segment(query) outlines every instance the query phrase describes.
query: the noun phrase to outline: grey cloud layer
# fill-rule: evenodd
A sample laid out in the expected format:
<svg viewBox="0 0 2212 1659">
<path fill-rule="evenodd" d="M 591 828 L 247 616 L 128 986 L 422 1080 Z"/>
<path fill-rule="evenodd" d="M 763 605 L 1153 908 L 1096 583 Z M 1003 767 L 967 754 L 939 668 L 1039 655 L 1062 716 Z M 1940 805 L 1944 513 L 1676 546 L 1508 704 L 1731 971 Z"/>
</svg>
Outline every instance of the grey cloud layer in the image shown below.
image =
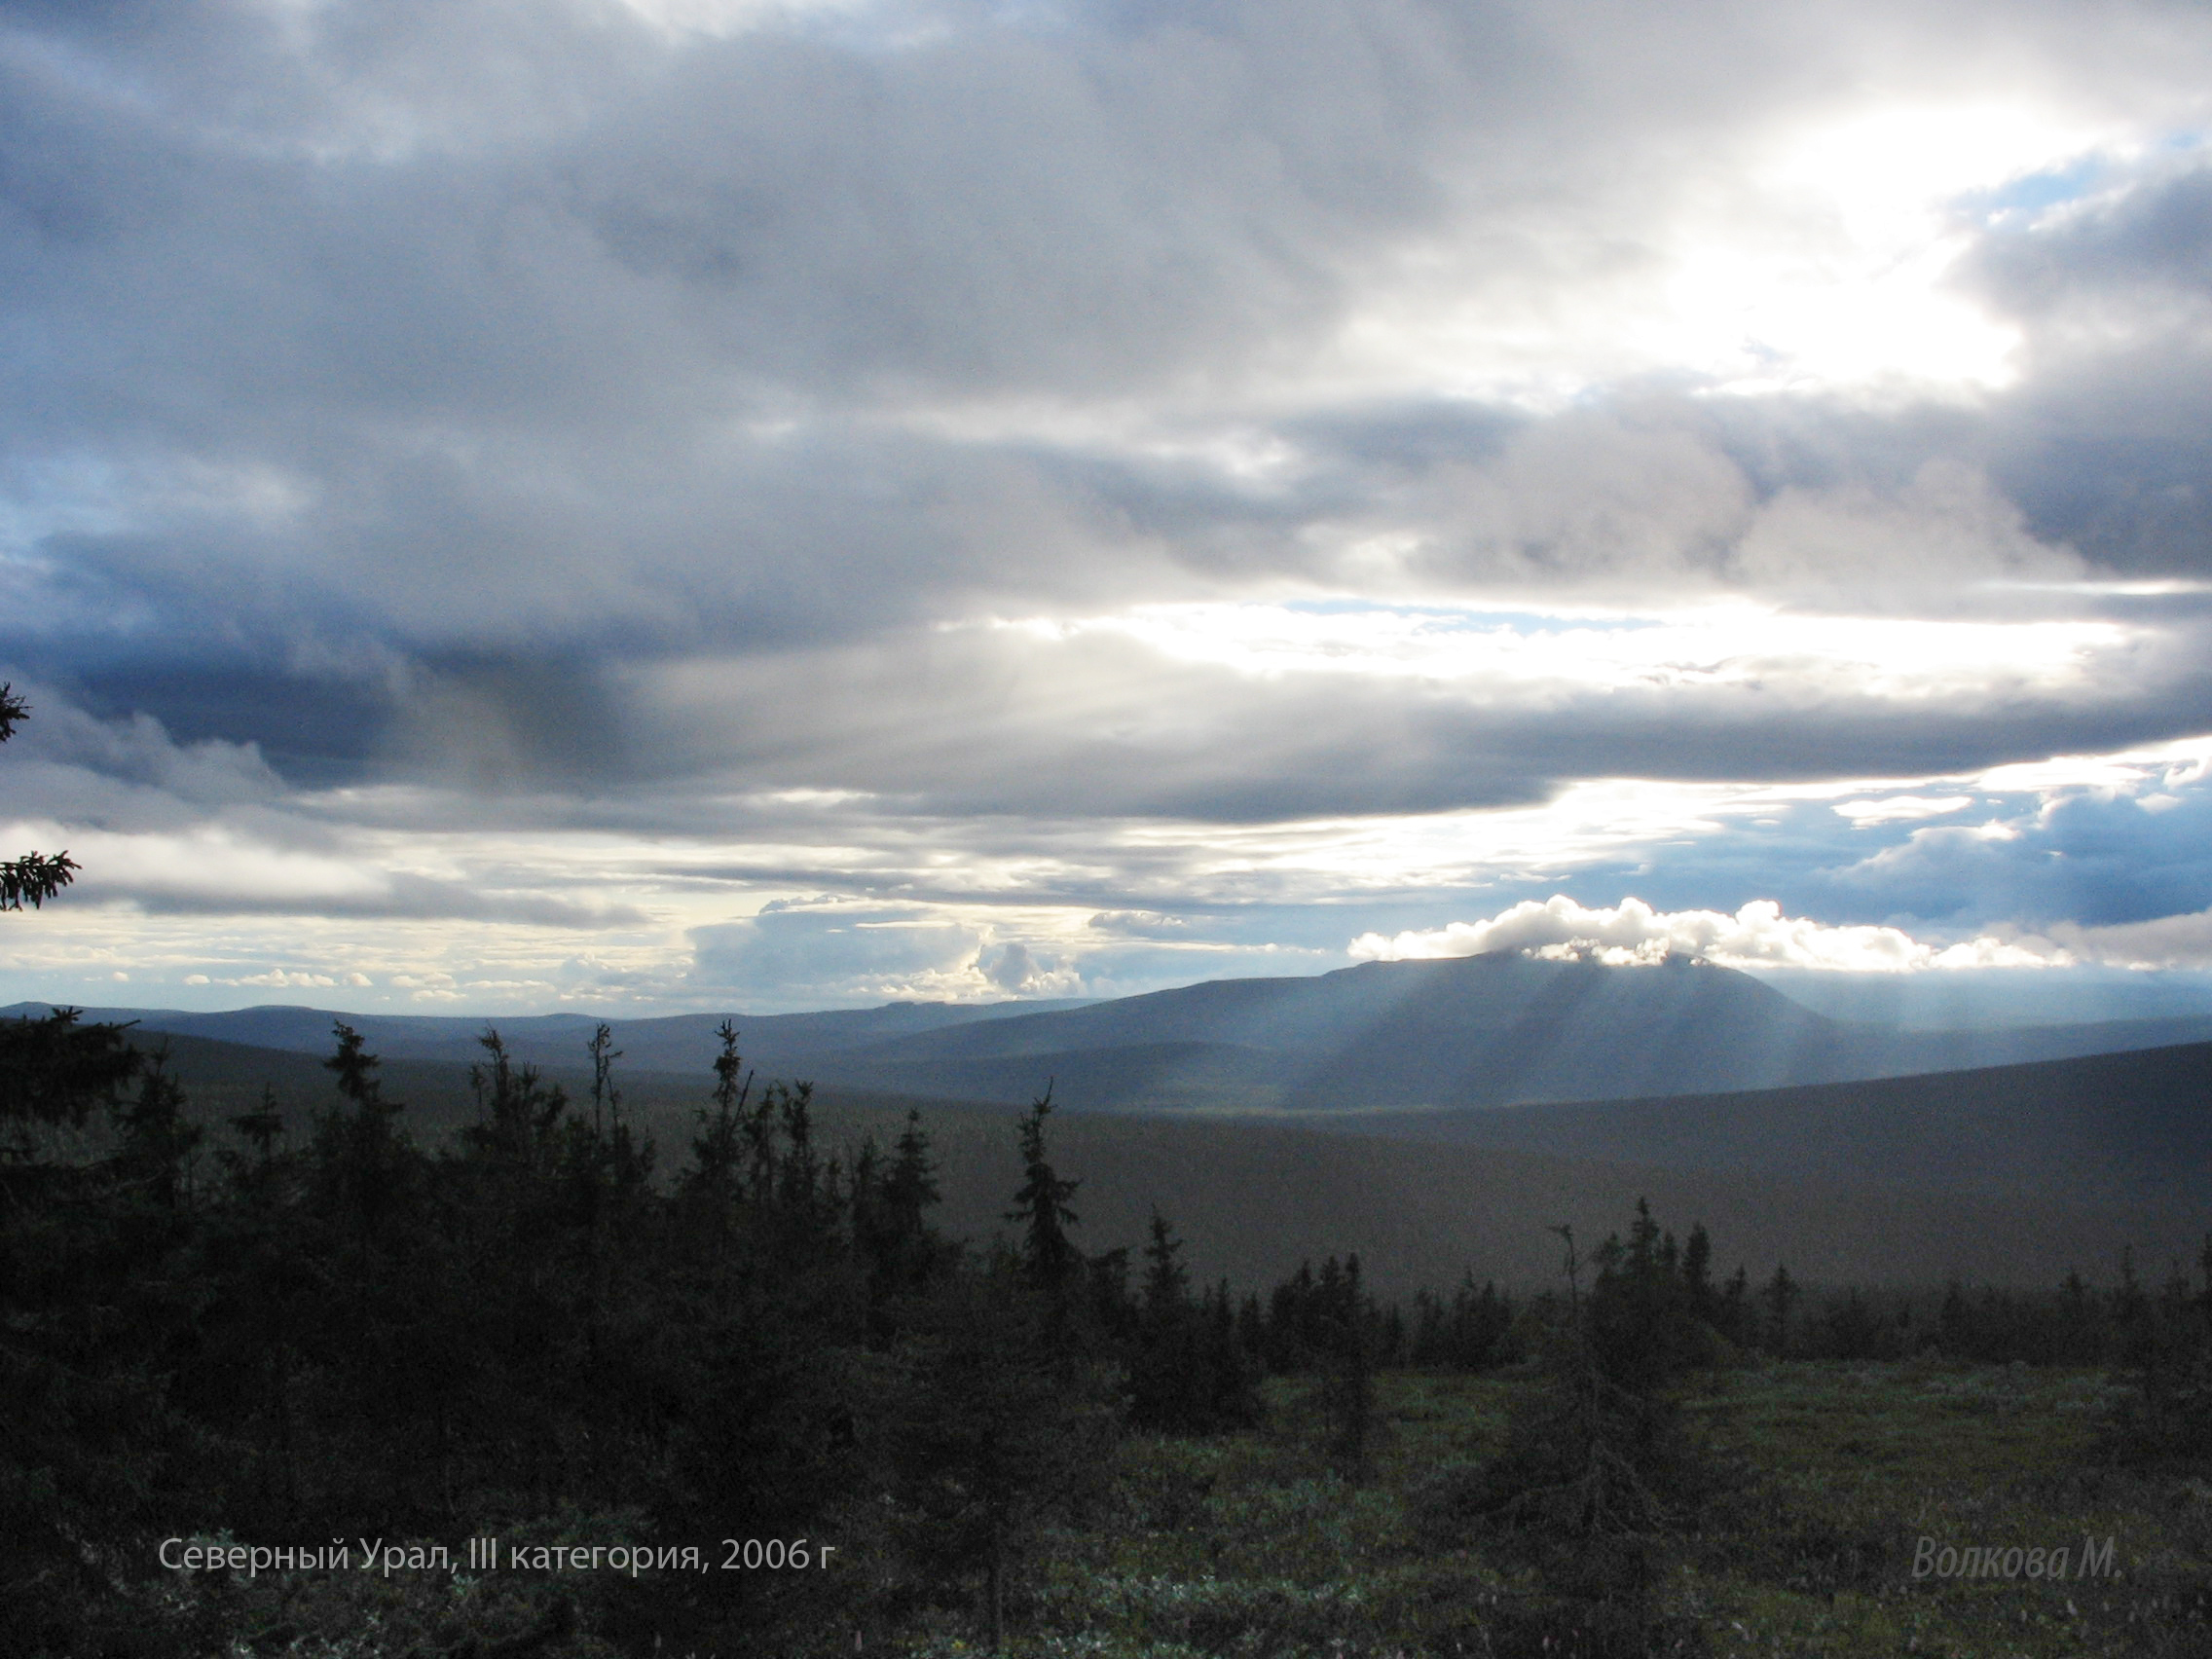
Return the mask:
<svg viewBox="0 0 2212 1659">
<path fill-rule="evenodd" d="M 1960 597 L 1962 581 L 2208 571 L 2203 165 L 2193 152 L 2146 162 L 2072 217 L 1982 237 L 1958 278 L 2026 329 L 2028 378 L 1979 406 L 1871 410 L 1844 399 L 1692 395 L 1700 387 L 1598 387 L 1567 414 L 1328 387 L 1309 367 L 1352 314 L 1424 259 L 1453 259 L 1501 313 L 1631 288 L 1655 269 L 1666 220 L 1787 121 L 1880 88 L 1906 101 L 1962 82 L 2067 88 L 2085 111 L 2189 105 L 2212 34 L 2185 10 L 1923 9 L 1312 4 L 889 10 L 673 43 L 615 9 L 577 6 L 13 8 L 0 16 L 0 278 L 9 320 L 0 477 L 18 528 L 0 654 L 110 716 L 149 708 L 182 736 L 252 741 L 285 778 L 376 777 L 573 799 L 577 819 L 618 816 L 641 790 L 682 825 L 726 789 L 856 788 L 914 813 L 1133 814 L 1218 822 L 1528 802 L 1576 776 L 1778 777 L 1936 770 L 2168 735 L 2212 723 L 2195 623 L 2180 618 L 2147 664 L 2063 697 L 2021 688 L 1905 711 L 1836 693 L 1673 691 L 1466 701 L 1401 686 L 1255 682 L 1085 648 L 1048 660 L 931 632 L 933 624 L 1311 586 L 1405 594 L 1764 591 L 1811 608 L 1909 614 L 2032 602 Z"/>
<path fill-rule="evenodd" d="M 2029 378 L 1998 409 L 1990 446 L 1998 476 L 2047 530 L 2113 568 L 2150 574 L 2212 572 L 2212 168 L 2199 150 L 2157 166 L 2134 189 L 2117 189 L 2043 229 L 1989 238 L 1970 265 L 1968 276 L 2026 325 L 2029 344 Z"/>
<path fill-rule="evenodd" d="M 880 793 L 916 811 L 1113 814 L 1243 821 L 1517 804 L 1543 798 L 1561 782 L 1581 776 L 1792 779 L 1965 771 L 2026 754 L 2101 750 L 2212 725 L 2212 682 L 2189 643 L 2170 645 L 2157 666 L 2125 652 L 2103 682 L 2049 692 L 2027 684 L 1949 701 L 1879 698 L 1844 684 L 1642 684 L 1602 690 L 1560 685 L 1406 686 L 1316 673 L 1259 681 L 1225 669 L 1162 661 L 1132 645 L 1049 649 L 997 640 L 950 643 L 940 636 L 907 650 L 884 649 L 768 663 L 740 659 L 674 676 L 646 743 L 663 754 L 695 743 L 698 764 L 733 763 L 752 787 L 833 787 Z"/>
</svg>

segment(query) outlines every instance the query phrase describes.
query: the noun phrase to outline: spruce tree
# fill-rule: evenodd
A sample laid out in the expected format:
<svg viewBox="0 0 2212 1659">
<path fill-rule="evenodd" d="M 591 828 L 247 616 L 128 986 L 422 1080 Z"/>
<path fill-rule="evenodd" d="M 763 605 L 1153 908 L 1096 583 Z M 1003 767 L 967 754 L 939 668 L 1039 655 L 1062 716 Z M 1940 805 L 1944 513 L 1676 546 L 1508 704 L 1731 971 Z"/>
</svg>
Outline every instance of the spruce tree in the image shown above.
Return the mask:
<svg viewBox="0 0 2212 1659">
<path fill-rule="evenodd" d="M 915 1307 L 896 1357 L 900 1383 L 890 1409 L 896 1528 L 912 1561 L 935 1582 L 977 1576 L 978 1610 L 991 1652 L 1004 1651 L 1009 1586 L 1045 1523 L 1080 1504 L 1106 1480 L 1118 1423 L 1112 1372 L 1069 1357 L 1057 1335 L 1054 1309 L 1032 1287 L 1027 1262 L 1007 1262 L 986 1272 L 945 1275 Z"/>
<path fill-rule="evenodd" d="M 1682 1253 L 1681 1264 L 1682 1278 L 1692 1316 L 1702 1321 L 1712 1322 L 1714 1309 L 1714 1295 L 1711 1274 L 1711 1240 L 1701 1221 L 1693 1224 Z"/>
<path fill-rule="evenodd" d="M 713 1065 L 716 1081 L 711 1096 L 713 1111 L 703 1108 L 697 1114 L 700 1129 L 692 1144 L 694 1184 L 719 1200 L 726 1202 L 739 1170 L 741 1142 L 745 1121 L 745 1107 L 753 1080 L 744 1072 L 736 1028 L 726 1018 L 717 1031 L 719 1047 Z"/>
<path fill-rule="evenodd" d="M 932 1232 L 925 1215 L 940 1197 L 930 1141 L 917 1109 L 910 1109 L 887 1168 L 870 1138 L 856 1158 L 851 1179 L 854 1240 L 863 1257 L 867 1276 L 870 1341 L 880 1344 L 890 1337 L 894 1300 L 923 1287 L 955 1252 Z"/>
<path fill-rule="evenodd" d="M 603 1117 L 618 1124 L 621 1096 L 612 1079 L 612 1062 L 622 1056 L 622 1051 L 612 1049 L 612 1029 L 607 1022 L 600 1022 L 586 1048 L 592 1065 L 593 1128 L 595 1136 L 603 1131 Z"/>
<path fill-rule="evenodd" d="M 1376 1416 L 1368 1301 L 1363 1289 L 1359 1258 L 1354 1252 L 1340 1272 L 1333 1257 L 1325 1266 L 1322 1281 L 1329 1298 L 1327 1342 L 1331 1352 L 1321 1393 L 1329 1427 L 1329 1449 L 1333 1459 L 1347 1479 L 1364 1480 L 1371 1471 Z"/>
<path fill-rule="evenodd" d="M 113 1162 L 127 1188 L 133 1189 L 158 1209 L 173 1210 L 188 1201 L 188 1162 L 205 1132 L 184 1116 L 186 1097 L 180 1085 L 166 1070 L 166 1050 L 153 1053 L 140 1075 L 135 1096 L 113 1113 L 122 1141 Z"/>
<path fill-rule="evenodd" d="M 1772 1339 L 1776 1354 L 1786 1357 L 1789 1350 L 1790 1314 L 1801 1295 L 1800 1288 L 1788 1272 L 1786 1266 L 1778 1263 L 1775 1272 L 1762 1294 L 1770 1311 Z"/>
<path fill-rule="evenodd" d="M 1730 1341 L 1747 1346 L 1754 1341 L 1748 1272 L 1745 1266 L 1740 1264 L 1724 1287 L 1717 1308 L 1716 1323 Z"/>
<path fill-rule="evenodd" d="M 550 1139 L 569 1103 L 563 1086 L 542 1084 L 535 1065 L 515 1064 L 497 1029 L 489 1027 L 477 1040 L 487 1053 L 487 1061 L 470 1066 L 469 1079 L 479 1111 L 478 1123 L 464 1132 L 464 1138 L 479 1151 L 516 1161 L 536 1162 L 550 1151 Z"/>
<path fill-rule="evenodd" d="M 1179 1318 L 1188 1305 L 1188 1274 L 1178 1259 L 1183 1245 L 1164 1217 L 1155 1207 L 1151 1217 L 1149 1241 L 1144 1252 L 1147 1266 L 1143 1294 L 1144 1312 L 1149 1321 L 1164 1327 Z"/>
<path fill-rule="evenodd" d="M 1183 1247 L 1166 1219 L 1154 1209 L 1144 1255 L 1146 1266 L 1132 1336 L 1129 1371 L 1132 1417 L 1141 1425 L 1166 1432 L 1203 1431 L 1209 1413 L 1209 1388 L 1200 1347 L 1198 1323 L 1190 1302 L 1188 1274 L 1178 1258 Z"/>
<path fill-rule="evenodd" d="M 61 1007 L 40 1019 L 0 1019 L 0 1161 L 21 1166 L 38 1161 L 38 1128 L 81 1127 L 95 1108 L 112 1102 L 136 1074 L 145 1057 L 128 1044 L 126 1027 L 103 1023 L 82 1024 L 79 1010 Z"/>
<path fill-rule="evenodd" d="M 0 1160 L 22 1166 L 38 1161 L 38 1139 L 32 1124 L 81 1126 L 93 1105 L 115 1102 L 117 1090 L 136 1073 L 141 1057 L 127 1045 L 122 1026 L 79 1024 L 75 1009 L 55 1009 L 44 1020 L 0 1020 Z M 0 911 L 39 908 L 72 881 L 80 867 L 65 852 L 49 856 L 35 851 L 0 863 Z M 8 683 L 0 683 L 0 745 L 9 740 L 30 710 Z"/>
<path fill-rule="evenodd" d="M 32 851 L 13 860 L 0 861 L 0 911 L 38 908 L 67 886 L 81 867 L 64 852 L 48 856 Z M 28 705 L 13 693 L 12 684 L 0 683 L 0 743 L 5 743 L 29 712 Z"/>
<path fill-rule="evenodd" d="M 2207 1335 L 2212 1337 L 2212 1232 L 2205 1235 L 2199 1256 L 2200 1286 L 2195 1298 L 2196 1309 L 2205 1325 Z"/>
<path fill-rule="evenodd" d="M 1048 1160 L 1044 1124 L 1051 1109 L 1051 1085 L 1020 1122 L 1018 1132 L 1025 1178 L 1004 1219 L 1021 1225 L 1021 1261 L 1031 1281 L 1062 1308 L 1081 1258 L 1067 1232 L 1080 1219 L 1069 1203 L 1081 1183 L 1059 1178 Z"/>
<path fill-rule="evenodd" d="M 337 1048 L 322 1065 L 335 1074 L 334 1083 L 343 1105 L 318 1119 L 313 1160 L 319 1184 L 333 1212 L 351 1218 L 356 1240 L 365 1240 L 381 1224 L 394 1201 L 393 1188 L 404 1154 L 395 1137 L 394 1121 L 403 1107 L 383 1097 L 378 1057 L 368 1052 L 360 1033 L 340 1021 L 333 1026 Z"/>
<path fill-rule="evenodd" d="M 919 1230 L 924 1209 L 940 1200 L 929 1136 L 923 1126 L 919 1108 L 909 1108 L 905 1126 L 895 1146 L 895 1158 L 885 1193 L 891 1209 L 903 1225 Z"/>
</svg>

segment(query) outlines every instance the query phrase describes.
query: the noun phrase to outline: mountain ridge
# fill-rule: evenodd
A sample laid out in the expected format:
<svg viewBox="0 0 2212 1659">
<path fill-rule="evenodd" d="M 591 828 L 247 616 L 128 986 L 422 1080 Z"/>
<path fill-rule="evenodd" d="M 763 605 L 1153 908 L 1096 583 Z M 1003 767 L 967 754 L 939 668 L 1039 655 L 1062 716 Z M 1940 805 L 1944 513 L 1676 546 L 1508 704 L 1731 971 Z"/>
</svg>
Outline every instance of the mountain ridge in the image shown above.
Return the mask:
<svg viewBox="0 0 2212 1659">
<path fill-rule="evenodd" d="M 1621 968 L 1505 955 L 1356 965 L 1319 976 L 1228 979 L 1095 1002 L 885 1005 L 876 1009 L 764 1015 L 688 1014 L 608 1022 L 630 1071 L 701 1072 L 711 1061 L 722 1018 L 735 1020 L 746 1060 L 763 1073 L 925 1097 L 1026 1102 L 1049 1088 L 1071 1109 L 1312 1112 L 1477 1106 L 1718 1094 L 1972 1069 L 2212 1040 L 2212 1015 L 1928 1032 L 1839 1021 L 1806 1009 L 1752 976 L 1706 964 Z M 141 1028 L 322 1053 L 333 1022 L 344 1018 L 386 1057 L 473 1061 L 483 1024 L 496 1024 L 515 1058 L 544 1067 L 580 1067 L 596 1016 L 569 1013 L 485 1021 L 443 1015 L 349 1014 L 276 1006 L 222 1014 L 93 1009 L 87 1017 L 136 1017 Z"/>
</svg>

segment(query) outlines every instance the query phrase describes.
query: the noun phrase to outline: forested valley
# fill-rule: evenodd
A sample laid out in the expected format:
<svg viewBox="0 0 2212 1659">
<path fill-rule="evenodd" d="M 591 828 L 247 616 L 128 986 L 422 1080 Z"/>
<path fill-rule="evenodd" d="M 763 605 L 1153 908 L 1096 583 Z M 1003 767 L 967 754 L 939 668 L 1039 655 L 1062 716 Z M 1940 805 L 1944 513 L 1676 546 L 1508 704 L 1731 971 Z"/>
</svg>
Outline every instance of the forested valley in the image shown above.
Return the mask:
<svg viewBox="0 0 2212 1659">
<path fill-rule="evenodd" d="M 1171 1219 L 1157 1215 L 1140 1250 L 1081 1248 L 1081 1179 L 1051 1162 L 1049 1094 L 1015 1124 L 1024 1174 L 995 1242 L 950 1241 L 931 1226 L 938 1168 L 918 1112 L 893 1144 L 823 1145 L 806 1088 L 751 1077 L 728 1026 L 688 1144 L 670 1159 L 628 1122 L 608 1033 L 594 1040 L 589 1097 L 548 1084 L 485 1032 L 473 1122 L 441 1145 L 419 1145 L 357 1033 L 335 1027 L 328 1099 L 297 1138 L 274 1099 L 222 1124 L 200 1122 L 158 1053 L 68 1014 L 0 1025 L 0 1353 L 8 1409 L 0 1619 L 27 1655 L 952 1652 L 1732 1652 L 1701 1595 L 1870 1596 L 1915 1592 L 1910 1515 L 1836 1520 L 1776 1480 L 1743 1431 L 1845 1382 L 1885 1421 L 1994 1399 L 1989 1423 L 2014 1429 L 2039 1401 L 2064 1410 L 2040 1502 L 2133 1505 L 2212 1470 L 2212 1281 L 2068 1283 L 2049 1292 L 1807 1290 L 1788 1273 L 1720 1275 L 1702 1226 L 1679 1241 L 1639 1203 L 1623 1233 L 1592 1243 L 1562 1228 L 1559 1284 L 1530 1297 L 1476 1281 L 1381 1303 L 1347 1254 L 1265 1288 L 1193 1283 Z M 2112 1625 L 2125 1642 L 2200 1628 L 2203 1557 L 2187 1553 L 2157 1597 Z"/>
</svg>

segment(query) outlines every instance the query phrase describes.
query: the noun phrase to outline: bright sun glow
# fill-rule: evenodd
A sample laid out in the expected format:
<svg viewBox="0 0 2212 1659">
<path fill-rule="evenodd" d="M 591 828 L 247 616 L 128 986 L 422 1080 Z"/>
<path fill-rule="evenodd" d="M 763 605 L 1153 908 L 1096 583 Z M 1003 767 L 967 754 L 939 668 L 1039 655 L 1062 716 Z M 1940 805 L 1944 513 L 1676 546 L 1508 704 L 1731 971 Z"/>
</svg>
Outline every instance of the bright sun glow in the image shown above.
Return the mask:
<svg viewBox="0 0 2212 1659">
<path fill-rule="evenodd" d="M 1784 148 L 1765 177 L 1774 188 L 1807 192 L 1828 204 L 1855 244 L 1870 249 L 1910 247 L 1944 228 L 1948 204 L 1967 193 L 1995 187 L 2085 152 L 2110 136 L 2101 131 L 2014 105 L 1890 109 L 1809 130 Z"/>
<path fill-rule="evenodd" d="M 781 20 L 787 20 L 812 13 L 856 11 L 865 0 L 620 0 L 626 8 L 669 36 L 695 34 L 722 38 Z"/>
<path fill-rule="evenodd" d="M 1622 373 L 1688 371 L 1738 392 L 1900 386 L 1921 392 L 1997 387 L 2010 380 L 2018 334 L 1947 285 L 1971 231 L 1961 200 L 2049 170 L 2072 159 L 2122 143 L 2120 135 L 2021 106 L 1890 109 L 1794 132 L 1733 179 L 1718 171 L 1641 238 L 1628 273 L 1537 297 L 1497 292 L 1481 275 L 1491 250 L 1421 249 L 1350 318 L 1343 341 L 1346 358 L 1471 395 L 1513 397 L 1541 406 L 1571 399 L 1585 386 Z M 1530 228 L 1530 240 L 1565 249 L 1594 233 L 1587 227 Z"/>
<path fill-rule="evenodd" d="M 1708 606 L 1661 615 L 1502 615 L 1450 609 L 1203 603 L 1140 607 L 1113 615 L 1069 622 L 1037 620 L 998 624 L 1050 639 L 1120 634 L 1175 660 L 1215 665 L 1257 677 L 1321 674 L 1455 682 L 1475 691 L 1485 682 L 1620 690 L 1643 686 L 1742 686 L 1765 680 L 1785 665 L 1798 685 L 1896 700 L 2004 684 L 2051 690 L 2086 682 L 2105 654 L 2127 647 L 2130 630 L 2106 621 L 1978 622 L 1797 615 L 1750 603 Z"/>
<path fill-rule="evenodd" d="M 1943 287 L 1945 276 L 1966 243 L 1954 205 L 1961 197 L 2043 170 L 2092 146 L 2103 135 L 2019 107 L 1888 110 L 1812 130 L 1788 147 L 1759 178 L 1781 216 L 1810 233 L 1792 246 L 1745 248 L 1707 243 L 1686 252 L 1671 294 L 1686 332 L 1725 350 L 1730 339 L 1756 366 L 1737 380 L 1741 387 L 1862 382 L 1895 376 L 1925 383 L 1998 385 L 2007 380 L 2017 336 Z"/>
</svg>

